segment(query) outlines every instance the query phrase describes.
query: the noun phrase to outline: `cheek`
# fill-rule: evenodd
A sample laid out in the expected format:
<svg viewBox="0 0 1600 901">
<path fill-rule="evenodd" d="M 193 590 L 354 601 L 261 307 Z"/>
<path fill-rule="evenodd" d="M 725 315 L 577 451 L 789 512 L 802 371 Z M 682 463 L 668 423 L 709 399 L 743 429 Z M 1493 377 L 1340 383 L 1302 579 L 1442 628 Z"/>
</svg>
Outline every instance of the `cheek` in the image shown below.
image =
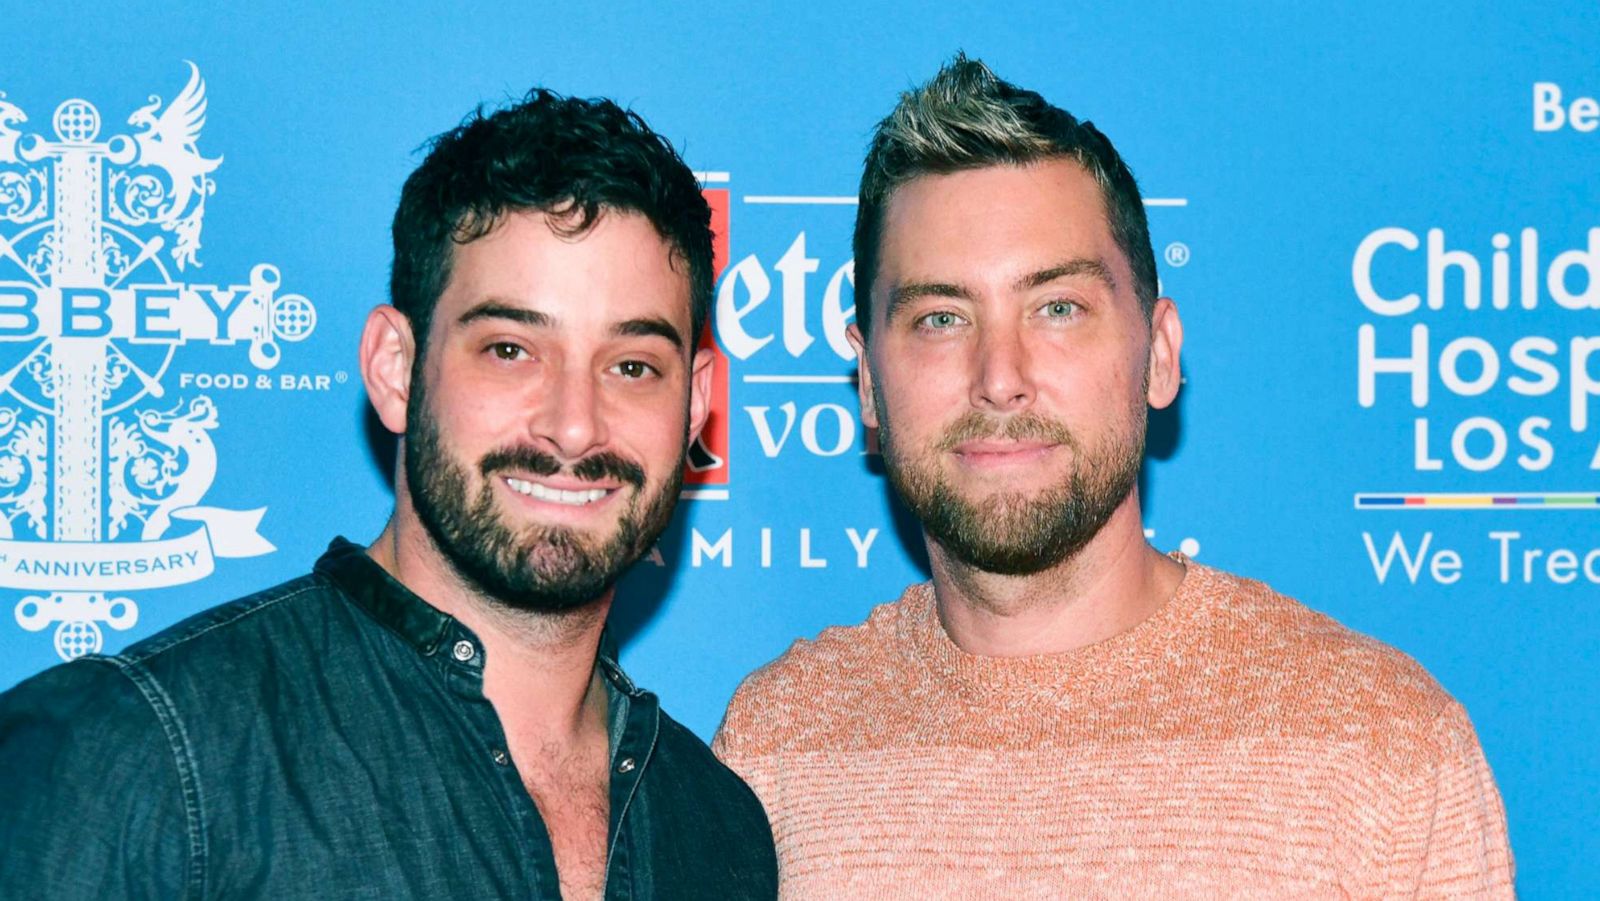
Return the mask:
<svg viewBox="0 0 1600 901">
<path fill-rule="evenodd" d="M 899 380 L 880 386 L 875 399 L 880 421 L 887 420 L 890 428 L 900 441 L 918 443 L 920 437 L 939 430 L 942 425 L 968 408 L 967 391 L 964 383 L 952 377 L 950 371 L 928 370 L 926 376 L 911 380 Z"/>
<path fill-rule="evenodd" d="M 480 409 L 493 403 L 495 398 L 506 392 L 506 387 L 485 376 L 484 371 L 471 359 L 461 359 L 461 353 L 450 354 L 447 360 L 429 361 L 429 378 L 428 395 L 437 411 L 442 415 Z"/>
<path fill-rule="evenodd" d="M 526 438 L 529 417 L 536 408 L 539 392 L 526 386 L 516 388 L 491 380 L 460 377 L 445 386 L 436 385 L 428 391 L 428 404 L 447 443 L 466 452 L 510 445 Z"/>
<path fill-rule="evenodd" d="M 607 412 L 613 442 L 623 448 L 627 454 L 650 465 L 664 467 L 676 464 L 682 455 L 687 438 L 688 416 L 685 399 L 674 395 L 670 398 L 625 398 L 612 401 Z"/>
<path fill-rule="evenodd" d="M 1089 356 L 1081 353 L 1061 355 L 1050 366 L 1037 369 L 1034 382 L 1041 411 L 1052 413 L 1075 430 L 1081 426 L 1092 430 L 1105 424 L 1107 415 L 1121 417 L 1124 409 L 1144 396 L 1144 356 L 1130 358 L 1119 352 Z"/>
</svg>

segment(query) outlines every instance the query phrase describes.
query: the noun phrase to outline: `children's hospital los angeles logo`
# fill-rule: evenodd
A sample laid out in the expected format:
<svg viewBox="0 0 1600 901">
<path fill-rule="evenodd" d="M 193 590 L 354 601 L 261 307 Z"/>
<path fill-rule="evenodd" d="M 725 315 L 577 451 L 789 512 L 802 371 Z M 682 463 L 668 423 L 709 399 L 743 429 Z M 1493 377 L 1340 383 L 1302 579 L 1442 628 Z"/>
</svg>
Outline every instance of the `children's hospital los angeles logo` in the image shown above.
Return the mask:
<svg viewBox="0 0 1600 901">
<path fill-rule="evenodd" d="M 275 548 L 256 531 L 265 509 L 229 510 L 203 504 L 219 469 L 211 434 L 223 416 L 210 396 L 178 394 L 164 380 L 176 355 L 189 344 L 236 346 L 261 378 L 280 361 L 280 343 L 304 340 L 315 328 L 315 308 L 305 297 L 280 292 L 280 271 L 265 262 L 231 285 L 197 280 L 202 222 L 222 156 L 206 156 L 198 145 L 208 103 L 199 70 L 191 62 L 187 85 L 169 102 L 153 96 L 118 128 L 85 99 L 67 99 L 40 124 L 0 93 L 0 595 L 14 593 L 16 623 L 37 633 L 54 625 L 54 647 L 66 660 L 101 649 L 104 626 L 126 631 L 138 620 L 138 604 L 125 593 L 187 584 L 212 574 L 216 559 L 266 554 Z"/>
</svg>

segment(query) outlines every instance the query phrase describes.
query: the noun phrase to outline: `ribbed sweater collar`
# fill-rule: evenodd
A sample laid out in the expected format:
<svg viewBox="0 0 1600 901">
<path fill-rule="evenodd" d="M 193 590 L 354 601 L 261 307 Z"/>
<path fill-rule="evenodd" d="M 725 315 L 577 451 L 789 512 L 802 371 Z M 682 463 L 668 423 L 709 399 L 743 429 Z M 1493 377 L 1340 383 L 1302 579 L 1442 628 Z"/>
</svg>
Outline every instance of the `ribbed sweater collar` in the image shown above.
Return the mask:
<svg viewBox="0 0 1600 901">
<path fill-rule="evenodd" d="M 1063 701 L 1105 688 L 1128 689 L 1134 683 L 1146 681 L 1196 638 L 1196 620 L 1205 612 L 1216 592 L 1211 590 L 1219 574 L 1178 554 L 1171 555 L 1187 568 L 1172 598 L 1139 624 L 1106 640 L 1065 653 L 1015 657 L 992 657 L 965 652 L 950 639 L 938 615 L 935 594 L 931 581 L 911 586 L 900 600 L 902 637 L 927 667 L 971 701 L 989 703 Z"/>
</svg>

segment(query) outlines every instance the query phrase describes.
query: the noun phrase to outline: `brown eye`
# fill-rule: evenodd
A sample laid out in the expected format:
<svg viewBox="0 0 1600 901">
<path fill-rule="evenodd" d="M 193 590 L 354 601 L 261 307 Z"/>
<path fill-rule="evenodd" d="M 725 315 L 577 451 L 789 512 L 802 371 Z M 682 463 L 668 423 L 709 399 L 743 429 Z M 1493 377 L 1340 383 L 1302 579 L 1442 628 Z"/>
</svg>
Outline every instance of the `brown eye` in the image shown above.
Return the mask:
<svg viewBox="0 0 1600 901">
<path fill-rule="evenodd" d="M 489 349 L 495 358 L 504 361 L 515 361 L 527 355 L 523 348 L 516 344 L 508 342 L 498 342 L 491 345 Z"/>
<path fill-rule="evenodd" d="M 628 360 L 617 364 L 614 368 L 618 374 L 627 379 L 632 380 L 643 379 L 655 373 L 655 369 L 645 362 L 634 360 Z"/>
</svg>

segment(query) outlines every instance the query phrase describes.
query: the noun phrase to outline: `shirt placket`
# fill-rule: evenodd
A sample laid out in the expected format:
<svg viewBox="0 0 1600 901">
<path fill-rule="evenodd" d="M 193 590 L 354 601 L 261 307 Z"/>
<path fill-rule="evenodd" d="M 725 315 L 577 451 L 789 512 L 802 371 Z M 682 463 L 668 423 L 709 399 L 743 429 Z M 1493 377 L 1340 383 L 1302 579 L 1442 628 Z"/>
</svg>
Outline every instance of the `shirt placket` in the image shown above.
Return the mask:
<svg viewBox="0 0 1600 901">
<path fill-rule="evenodd" d="M 475 636 L 456 623 L 441 645 L 441 655 L 447 683 L 452 693 L 463 700 L 462 708 L 478 744 L 482 762 L 492 782 L 498 786 L 503 809 L 513 825 L 512 831 L 522 851 L 519 856 L 527 879 L 538 899 L 560 899 L 560 884 L 549 833 L 510 756 L 506 737 L 494 708 L 483 692 L 484 651 Z"/>
<path fill-rule="evenodd" d="M 610 784 L 610 842 L 607 861 L 605 895 L 608 901 L 625 901 L 649 895 L 649 886 L 637 886 L 630 837 L 633 820 L 629 817 L 645 774 L 652 760 L 659 733 L 659 708 L 653 697 L 636 689 L 610 667 L 606 667 L 606 675 L 628 698 L 628 714 L 625 728 L 613 751 Z"/>
</svg>

